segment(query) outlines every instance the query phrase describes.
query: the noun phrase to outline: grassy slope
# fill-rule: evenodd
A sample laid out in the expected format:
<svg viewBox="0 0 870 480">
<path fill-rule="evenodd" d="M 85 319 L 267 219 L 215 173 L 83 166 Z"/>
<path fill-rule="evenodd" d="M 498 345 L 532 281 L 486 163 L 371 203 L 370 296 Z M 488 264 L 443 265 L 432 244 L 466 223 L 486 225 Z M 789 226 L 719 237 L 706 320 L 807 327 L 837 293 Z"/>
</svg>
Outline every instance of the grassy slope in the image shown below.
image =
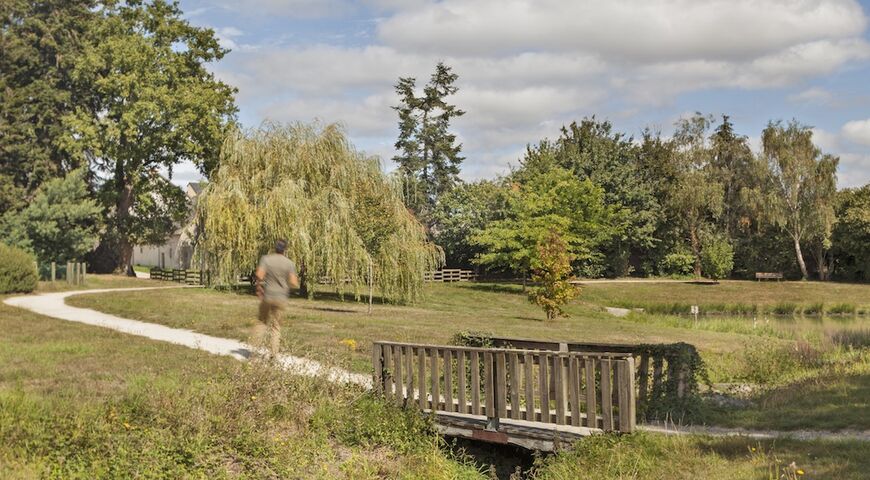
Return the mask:
<svg viewBox="0 0 870 480">
<path fill-rule="evenodd" d="M 803 305 L 822 303 L 830 305 L 848 303 L 858 306 L 870 306 L 870 285 L 823 282 L 784 282 L 722 281 L 718 284 L 668 283 L 599 283 L 591 282 L 584 285 L 582 297 L 584 301 L 602 305 L 632 307 L 642 307 L 652 304 L 720 305 L 725 304 L 772 305 L 784 303 L 792 303 Z"/>
<path fill-rule="evenodd" d="M 870 389 L 870 358 L 866 355 L 837 354 L 834 359 L 808 367 L 793 361 L 793 342 L 775 338 L 774 333 L 748 327 L 745 320 L 720 319 L 695 325 L 689 320 L 650 315 L 634 315 L 620 320 L 600 311 L 598 307 L 580 303 L 569 306 L 571 317 L 549 322 L 540 321 L 540 312 L 528 303 L 515 286 L 476 284 L 430 285 L 426 302 L 414 307 L 375 305 L 372 316 L 367 315 L 365 305 L 328 299 L 313 301 L 295 299 L 283 332 L 284 349 L 366 373 L 370 367 L 370 342 L 381 339 L 427 343 L 445 343 L 460 330 L 481 330 L 504 336 L 565 340 L 662 342 L 683 341 L 697 345 L 708 365 L 713 382 L 771 383 L 768 390 L 756 396 L 754 407 L 740 410 L 710 408 L 703 421 L 719 425 L 751 428 L 810 429 L 870 428 L 870 415 L 865 393 Z M 188 289 L 77 296 L 67 302 L 123 316 L 233 338 L 246 339 L 255 320 L 256 298 L 246 295 Z M 748 296 L 757 285 L 752 282 L 729 282 L 732 289 L 739 286 L 745 290 L 741 295 Z M 348 338 L 356 340 L 359 349 L 350 352 L 340 341 Z M 621 290 L 640 288 L 639 299 L 650 285 L 618 285 Z M 594 297 L 589 291 L 606 285 L 597 285 L 584 291 L 584 301 Z"/>
<path fill-rule="evenodd" d="M 0 402 L 0 478 L 176 478 L 193 477 L 368 478 L 383 477 L 428 478 L 478 478 L 476 470 L 448 459 L 417 415 L 401 412 L 354 390 L 336 387 L 315 379 L 306 379 L 176 346 L 128 336 L 107 330 L 59 321 L 0 305 Z"/>
</svg>

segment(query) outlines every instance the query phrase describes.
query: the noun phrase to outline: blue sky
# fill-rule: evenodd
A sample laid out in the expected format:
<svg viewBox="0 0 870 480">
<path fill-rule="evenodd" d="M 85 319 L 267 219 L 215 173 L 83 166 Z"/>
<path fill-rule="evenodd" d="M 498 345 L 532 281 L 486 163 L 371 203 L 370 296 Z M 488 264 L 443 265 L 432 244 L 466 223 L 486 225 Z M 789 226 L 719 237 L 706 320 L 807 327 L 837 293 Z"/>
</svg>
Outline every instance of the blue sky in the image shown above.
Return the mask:
<svg viewBox="0 0 870 480">
<path fill-rule="evenodd" d="M 462 177 L 469 180 L 504 174 L 521 156 L 526 144 L 557 135 L 560 125 L 591 115 L 610 120 L 617 129 L 636 136 L 647 126 L 669 134 L 676 119 L 694 112 L 731 116 L 737 130 L 757 146 L 759 134 L 770 119 L 796 119 L 815 128 L 815 141 L 825 152 L 840 155 L 839 186 L 861 186 L 870 180 L 870 0 L 710 0 L 557 1 L 553 0 L 362 0 L 180 0 L 185 16 L 195 25 L 213 28 L 231 53 L 211 68 L 220 78 L 238 88 L 239 119 L 247 126 L 256 126 L 264 120 L 342 122 L 357 147 L 382 158 L 385 169 L 391 169 L 396 127 L 394 85 L 399 76 L 414 76 L 423 84 L 437 61 L 445 61 L 460 76 L 455 103 L 468 112 L 454 124 L 466 154 Z M 175 170 L 178 183 L 198 178 L 191 165 Z"/>
</svg>

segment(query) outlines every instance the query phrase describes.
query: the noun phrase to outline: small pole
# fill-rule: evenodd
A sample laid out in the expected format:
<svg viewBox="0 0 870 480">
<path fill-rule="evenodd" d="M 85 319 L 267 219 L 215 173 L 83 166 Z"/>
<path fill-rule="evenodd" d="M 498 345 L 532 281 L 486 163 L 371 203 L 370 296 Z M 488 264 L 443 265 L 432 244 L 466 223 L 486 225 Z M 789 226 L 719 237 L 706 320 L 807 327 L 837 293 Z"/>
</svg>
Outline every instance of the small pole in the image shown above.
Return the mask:
<svg viewBox="0 0 870 480">
<path fill-rule="evenodd" d="M 71 265 L 72 263 L 68 261 L 66 264 L 65 278 L 66 278 L 67 283 L 71 285 L 72 284 L 72 280 L 71 273 L 72 269 Z"/>
<path fill-rule="evenodd" d="M 699 306 L 695 305 L 691 305 L 691 312 L 694 316 L 694 321 L 697 326 L 698 321 L 699 311 Z"/>
<path fill-rule="evenodd" d="M 369 273 L 368 277 L 369 285 L 369 294 L 368 309 L 367 313 L 370 315 L 372 311 L 373 289 L 373 267 L 371 257 L 369 260 Z"/>
<path fill-rule="evenodd" d="M 86 263 L 82 262 L 81 267 L 81 273 L 82 283 L 84 283 L 86 276 L 87 270 Z"/>
<path fill-rule="evenodd" d="M 52 260 L 50 267 L 50 278 L 51 282 L 55 282 L 56 280 L 56 262 Z"/>
</svg>

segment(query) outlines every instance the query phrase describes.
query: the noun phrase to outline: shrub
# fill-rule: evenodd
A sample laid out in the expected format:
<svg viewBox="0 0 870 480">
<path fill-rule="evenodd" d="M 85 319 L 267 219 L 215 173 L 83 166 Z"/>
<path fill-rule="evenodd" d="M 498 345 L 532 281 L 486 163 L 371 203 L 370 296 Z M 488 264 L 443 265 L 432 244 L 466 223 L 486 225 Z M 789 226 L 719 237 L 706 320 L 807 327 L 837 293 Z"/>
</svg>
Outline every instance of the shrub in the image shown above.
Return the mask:
<svg viewBox="0 0 870 480">
<path fill-rule="evenodd" d="M 729 276 L 734 266 L 734 253 L 733 248 L 729 242 L 723 238 L 719 237 L 713 237 L 704 243 L 701 255 L 701 263 L 704 274 L 708 277 L 714 279 L 721 279 Z"/>
<path fill-rule="evenodd" d="M 829 314 L 855 314 L 857 310 L 856 306 L 854 304 L 846 303 L 842 303 L 840 304 L 836 304 L 832 306 L 828 311 Z"/>
<path fill-rule="evenodd" d="M 0 294 L 17 292 L 24 293 L 32 292 L 37 287 L 38 276 L 35 263 L 35 259 L 32 255 L 21 249 L 0 244 Z"/>
<path fill-rule="evenodd" d="M 858 329 L 854 330 L 850 330 L 838 331 L 828 335 L 833 343 L 837 345 L 849 348 L 870 348 L 870 329 Z"/>
<path fill-rule="evenodd" d="M 691 275 L 694 271 L 694 258 L 691 254 L 685 253 L 671 253 L 664 257 L 659 264 L 659 270 L 662 275 Z"/>
</svg>

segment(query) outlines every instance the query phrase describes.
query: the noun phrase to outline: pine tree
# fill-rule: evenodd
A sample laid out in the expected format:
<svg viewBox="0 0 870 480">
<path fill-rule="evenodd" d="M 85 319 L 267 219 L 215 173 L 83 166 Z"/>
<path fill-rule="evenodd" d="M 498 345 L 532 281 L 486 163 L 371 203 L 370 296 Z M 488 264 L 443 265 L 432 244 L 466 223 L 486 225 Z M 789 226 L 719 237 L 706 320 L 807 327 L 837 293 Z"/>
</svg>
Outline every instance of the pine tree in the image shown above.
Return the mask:
<svg viewBox="0 0 870 480">
<path fill-rule="evenodd" d="M 465 157 L 460 156 L 462 145 L 456 143 L 456 135 L 450 132 L 451 119 L 464 115 L 464 111 L 447 102 L 447 98 L 459 90 L 454 84 L 458 77 L 449 67 L 439 62 L 421 96 L 415 95 L 416 81 L 413 77 L 400 78 L 395 88 L 400 98 L 400 104 L 393 108 L 398 112 L 399 137 L 394 147 L 401 153 L 392 159 L 399 165 L 399 171 L 403 181 L 406 204 L 422 219 L 427 219 L 441 195 L 450 191 L 459 181 L 460 166 Z"/>
</svg>

